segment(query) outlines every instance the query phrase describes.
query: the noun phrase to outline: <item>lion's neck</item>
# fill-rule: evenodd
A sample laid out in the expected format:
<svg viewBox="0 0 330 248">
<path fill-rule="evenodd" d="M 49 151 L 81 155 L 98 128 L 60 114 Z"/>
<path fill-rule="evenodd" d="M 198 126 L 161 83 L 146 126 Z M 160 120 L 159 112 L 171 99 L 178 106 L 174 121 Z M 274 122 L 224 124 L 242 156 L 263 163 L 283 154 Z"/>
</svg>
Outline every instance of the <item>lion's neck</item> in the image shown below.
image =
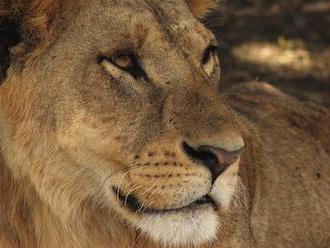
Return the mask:
<svg viewBox="0 0 330 248">
<path fill-rule="evenodd" d="M 43 204 L 37 195 L 32 184 L 30 183 L 28 179 L 20 178 L 14 178 L 10 170 L 6 165 L 1 155 L 0 158 L 0 221 L 0 243 L 2 247 L 44 247 L 40 244 L 44 243 L 48 245 L 47 239 L 54 240 L 57 232 L 61 238 L 60 233 L 64 230 L 56 219 L 52 214 L 47 205 Z"/>
<path fill-rule="evenodd" d="M 127 226 L 118 221 L 115 215 L 109 218 L 109 211 L 99 206 L 92 206 L 93 203 L 86 201 L 80 210 L 79 217 L 73 217 L 70 223 L 62 223 L 52 212 L 49 206 L 39 198 L 32 184 L 28 179 L 18 178 L 14 178 L 10 170 L 6 165 L 1 155 L 0 158 L 0 246 L 9 248 L 26 247 L 76 248 L 87 247 L 105 247 L 109 248 L 122 247 L 124 242 L 126 247 L 133 247 L 138 234 Z M 148 244 L 149 245 L 144 247 L 153 248 L 157 246 Z"/>
<path fill-rule="evenodd" d="M 32 220 L 31 216 L 34 215 L 32 206 L 26 199 L 25 194 L 28 194 L 29 190 L 27 185 L 24 186 L 13 178 L 12 174 L 6 166 L 2 157 L 0 157 L 0 192 L 1 190 L 0 199 L 0 216 L 1 220 L 0 224 L 0 237 L 1 243 L 6 242 L 4 247 L 19 247 L 22 237 L 28 237 L 29 246 L 33 247 L 36 241 L 35 238 L 35 226 Z M 2 239 L 6 241 L 1 240 Z"/>
</svg>

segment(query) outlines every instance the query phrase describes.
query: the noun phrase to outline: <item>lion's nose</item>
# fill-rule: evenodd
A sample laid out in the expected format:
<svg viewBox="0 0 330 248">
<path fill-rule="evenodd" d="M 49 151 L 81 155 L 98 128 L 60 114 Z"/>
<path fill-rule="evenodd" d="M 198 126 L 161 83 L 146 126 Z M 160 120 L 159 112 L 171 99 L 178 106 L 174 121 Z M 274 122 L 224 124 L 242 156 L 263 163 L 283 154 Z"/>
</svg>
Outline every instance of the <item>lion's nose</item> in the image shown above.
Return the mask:
<svg viewBox="0 0 330 248">
<path fill-rule="evenodd" d="M 195 149 L 185 142 L 183 142 L 183 148 L 185 152 L 190 158 L 199 162 L 210 170 L 212 175 L 212 183 L 232 164 L 238 160 L 242 154 L 244 150 L 244 146 L 237 150 L 233 151 L 228 151 L 224 149 L 206 145 L 201 146 Z"/>
</svg>

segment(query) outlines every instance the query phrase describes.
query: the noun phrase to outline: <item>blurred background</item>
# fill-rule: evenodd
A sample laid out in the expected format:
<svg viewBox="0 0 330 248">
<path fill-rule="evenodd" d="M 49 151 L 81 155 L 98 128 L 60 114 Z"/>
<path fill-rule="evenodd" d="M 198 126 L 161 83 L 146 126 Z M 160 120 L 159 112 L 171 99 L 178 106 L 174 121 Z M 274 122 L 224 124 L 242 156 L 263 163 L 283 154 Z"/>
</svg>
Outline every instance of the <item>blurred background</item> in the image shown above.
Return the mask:
<svg viewBox="0 0 330 248">
<path fill-rule="evenodd" d="M 329 108 L 330 104 L 330 0 L 323 1 L 313 0 L 229 0 L 222 1 L 220 11 L 210 18 L 204 21 L 216 34 L 220 43 L 220 56 L 222 68 L 222 90 L 234 84 L 251 81 L 268 82 L 284 91 L 301 99 L 320 103 Z"/>
</svg>

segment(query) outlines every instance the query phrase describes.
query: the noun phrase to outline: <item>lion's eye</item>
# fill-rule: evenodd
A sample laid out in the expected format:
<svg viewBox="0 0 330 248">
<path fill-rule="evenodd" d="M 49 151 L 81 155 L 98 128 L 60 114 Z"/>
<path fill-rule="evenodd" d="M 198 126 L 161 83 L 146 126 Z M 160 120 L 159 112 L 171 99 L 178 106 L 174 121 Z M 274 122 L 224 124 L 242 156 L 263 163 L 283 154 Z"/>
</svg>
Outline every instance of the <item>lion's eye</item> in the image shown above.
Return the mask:
<svg viewBox="0 0 330 248">
<path fill-rule="evenodd" d="M 210 45 L 205 51 L 202 60 L 203 67 L 206 73 L 210 76 L 212 76 L 215 72 L 215 68 L 217 60 L 217 51 L 218 47 L 213 45 Z"/>
<path fill-rule="evenodd" d="M 124 52 L 118 52 L 111 56 L 110 58 L 110 62 L 111 62 L 115 65 L 122 69 L 126 70 L 130 70 L 135 65 L 134 62 L 134 55 Z"/>
<path fill-rule="evenodd" d="M 98 61 L 102 64 L 103 62 L 110 63 L 121 70 L 130 73 L 130 75 L 134 77 L 134 79 L 142 79 L 140 78 L 147 80 L 148 78 L 146 74 L 140 65 L 138 60 L 135 54 L 131 52 L 125 51 L 117 51 L 111 56 L 99 56 Z"/>
</svg>

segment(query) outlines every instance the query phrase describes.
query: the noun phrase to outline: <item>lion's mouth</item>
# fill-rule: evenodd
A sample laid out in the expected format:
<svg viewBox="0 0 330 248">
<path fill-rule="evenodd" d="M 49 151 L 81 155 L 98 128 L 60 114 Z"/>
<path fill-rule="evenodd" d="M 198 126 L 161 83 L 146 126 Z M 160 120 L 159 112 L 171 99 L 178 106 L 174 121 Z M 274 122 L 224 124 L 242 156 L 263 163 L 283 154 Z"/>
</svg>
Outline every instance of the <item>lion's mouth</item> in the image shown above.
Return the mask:
<svg viewBox="0 0 330 248">
<path fill-rule="evenodd" d="M 199 206 L 208 204 L 212 206 L 216 212 L 218 209 L 217 205 L 211 196 L 207 195 L 205 195 L 189 204 L 177 208 L 165 209 L 157 209 L 145 207 L 132 195 L 125 196 L 118 188 L 114 187 L 113 188 L 114 193 L 118 196 L 118 197 L 122 204 L 131 210 L 135 212 L 147 213 L 151 214 L 152 213 L 157 213 L 176 212 L 186 210 L 193 209 Z"/>
</svg>

